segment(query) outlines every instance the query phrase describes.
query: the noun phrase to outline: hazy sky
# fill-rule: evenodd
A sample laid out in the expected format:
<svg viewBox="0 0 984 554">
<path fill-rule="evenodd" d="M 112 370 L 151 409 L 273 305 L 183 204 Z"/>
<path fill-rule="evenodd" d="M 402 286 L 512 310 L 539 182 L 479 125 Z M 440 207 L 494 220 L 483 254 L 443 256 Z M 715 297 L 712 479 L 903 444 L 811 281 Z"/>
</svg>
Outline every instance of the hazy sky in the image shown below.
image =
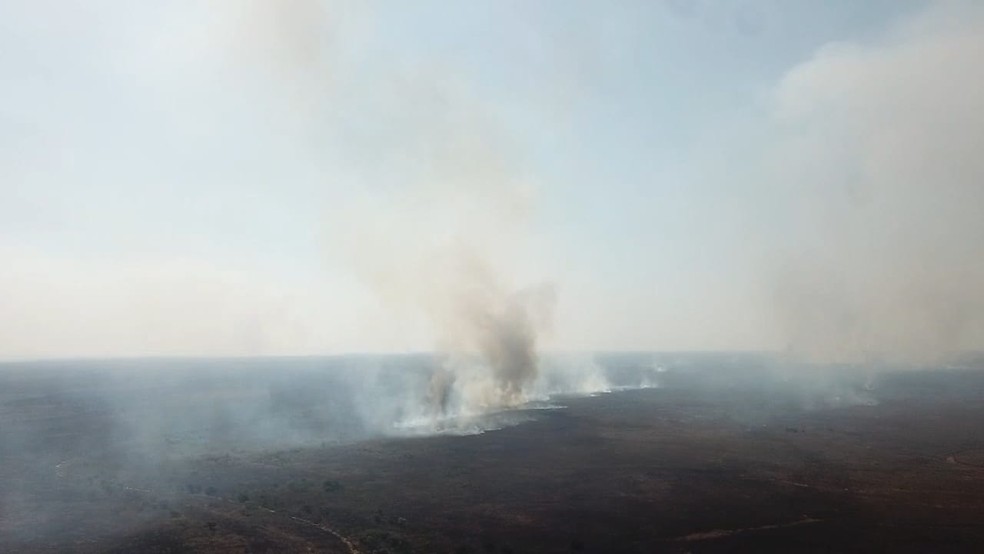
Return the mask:
<svg viewBox="0 0 984 554">
<path fill-rule="evenodd" d="M 789 310 L 776 310 L 772 293 L 788 252 L 842 227 L 838 210 L 823 202 L 829 188 L 898 213 L 923 203 L 925 190 L 954 190 L 939 201 L 948 217 L 931 246 L 951 229 L 971 245 L 953 249 L 953 257 L 980 255 L 981 145 L 984 138 L 982 8 L 973 2 L 759 0 L 602 2 L 452 1 L 383 2 L 192 0 L 166 2 L 9 0 L 0 4 L 0 359 L 62 356 L 299 354 L 432 349 L 435 334 L 412 300 L 424 245 L 453 236 L 485 255 L 509 288 L 549 283 L 557 295 L 548 349 L 660 349 L 781 348 L 789 343 Z M 883 183 L 918 175 L 904 204 L 878 204 Z M 908 212 L 885 218 L 884 230 L 927 219 Z M 851 252 L 852 260 L 888 250 L 889 238 Z M 895 267 L 893 260 L 864 273 L 873 279 Z M 851 340 L 875 340 L 863 324 Z M 852 301 L 846 312 L 875 305 Z M 926 153 L 920 140 L 943 147 Z"/>
</svg>

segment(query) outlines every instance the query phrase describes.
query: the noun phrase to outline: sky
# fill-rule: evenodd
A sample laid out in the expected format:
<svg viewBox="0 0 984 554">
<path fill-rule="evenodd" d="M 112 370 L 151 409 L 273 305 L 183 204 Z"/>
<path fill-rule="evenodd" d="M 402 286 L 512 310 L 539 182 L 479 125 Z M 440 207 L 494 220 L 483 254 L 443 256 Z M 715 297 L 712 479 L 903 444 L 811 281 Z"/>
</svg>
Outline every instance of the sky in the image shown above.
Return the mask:
<svg viewBox="0 0 984 554">
<path fill-rule="evenodd" d="M 983 345 L 980 294 L 984 167 L 977 152 L 984 142 L 983 9 L 976 2 L 762 0 L 629 2 L 222 0 L 161 2 L 14 0 L 0 4 L 0 359 L 127 356 L 296 355 L 434 350 L 454 335 L 444 295 L 461 287 L 459 269 L 448 269 L 448 252 L 462 253 L 494 289 L 544 300 L 541 345 L 550 350 L 748 350 L 798 348 L 811 353 L 968 348 Z"/>
</svg>

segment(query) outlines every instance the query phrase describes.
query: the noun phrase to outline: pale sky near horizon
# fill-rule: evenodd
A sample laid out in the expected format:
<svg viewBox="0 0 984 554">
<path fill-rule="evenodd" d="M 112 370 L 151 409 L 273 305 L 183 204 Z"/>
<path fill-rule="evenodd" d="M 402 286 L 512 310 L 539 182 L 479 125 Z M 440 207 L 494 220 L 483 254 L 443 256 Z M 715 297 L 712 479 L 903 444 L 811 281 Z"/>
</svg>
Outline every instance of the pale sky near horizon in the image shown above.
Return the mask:
<svg viewBox="0 0 984 554">
<path fill-rule="evenodd" d="M 851 321 L 864 348 L 891 348 L 930 318 L 960 322 L 971 345 L 980 304 L 940 298 L 981 268 L 945 265 L 981 253 L 979 192 L 984 166 L 977 152 L 984 136 L 982 72 L 984 9 L 977 2 L 772 0 L 612 2 L 437 1 L 383 2 L 225 0 L 160 2 L 15 0 L 0 4 L 0 359 L 82 356 L 319 354 L 433 349 L 433 325 L 415 302 L 422 244 L 450 234 L 487 258 L 506 286 L 517 289 L 549 282 L 558 302 L 543 347 L 562 350 L 778 349 L 831 322 Z M 782 253 L 852 224 L 827 196 L 827 188 L 844 193 L 872 222 L 887 213 L 870 246 L 814 256 L 835 265 L 891 251 L 907 224 L 930 220 L 926 249 L 935 253 L 952 232 L 968 238 L 934 266 L 952 269 L 960 278 L 927 277 L 888 288 L 920 297 L 918 317 L 885 310 L 899 299 L 888 291 L 873 300 L 861 283 L 882 282 L 904 256 L 834 279 L 842 288 L 810 288 L 853 299 L 807 327 L 789 321 L 804 304 L 774 306 L 774 288 L 787 292 Z M 880 202 L 878 194 L 900 177 L 913 176 L 903 202 Z M 934 214 L 908 213 L 907 207 L 926 205 L 928 183 L 945 192 Z M 906 331 L 885 332 L 880 319 L 860 324 L 860 311 L 907 324 Z M 918 146 L 923 138 L 947 144 L 939 151 Z M 815 224 L 801 210 L 830 214 Z M 971 306 L 956 317 L 950 305 Z"/>
</svg>

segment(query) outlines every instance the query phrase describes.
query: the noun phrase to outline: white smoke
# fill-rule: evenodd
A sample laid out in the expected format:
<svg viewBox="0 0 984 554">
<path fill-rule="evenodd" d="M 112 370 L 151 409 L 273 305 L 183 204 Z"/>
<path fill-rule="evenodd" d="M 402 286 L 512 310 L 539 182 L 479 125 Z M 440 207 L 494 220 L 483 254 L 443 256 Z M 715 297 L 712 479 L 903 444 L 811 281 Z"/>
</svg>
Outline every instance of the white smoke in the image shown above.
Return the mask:
<svg viewBox="0 0 984 554">
<path fill-rule="evenodd" d="M 344 258 L 394 315 L 427 326 L 439 352 L 444 354 L 443 368 L 434 375 L 429 399 L 435 414 L 467 413 L 523 403 L 537 376 L 539 335 L 548 330 L 556 292 L 551 284 L 516 285 L 522 270 L 533 200 L 534 182 L 525 172 L 507 135 L 495 126 L 485 107 L 465 91 L 453 89 L 426 72 L 404 75 L 394 84 L 401 92 L 376 99 L 374 124 L 388 140 L 376 135 L 367 140 L 378 141 L 376 165 L 369 171 L 356 167 L 354 172 L 369 183 L 364 196 L 345 205 L 344 216 L 329 220 L 329 245 L 331 252 Z"/>
<path fill-rule="evenodd" d="M 796 355 L 819 361 L 891 361 L 923 364 L 984 343 L 984 193 L 984 158 L 978 152 L 984 140 L 984 73 L 979 68 L 984 51 L 984 9 L 977 3 L 943 2 L 893 28 L 886 36 L 867 44 L 831 44 L 785 76 L 776 93 L 775 129 L 780 138 L 771 152 L 773 170 L 771 196 L 787 207 L 788 229 L 779 259 L 778 278 L 766 285 L 773 289 L 786 345 Z"/>
</svg>

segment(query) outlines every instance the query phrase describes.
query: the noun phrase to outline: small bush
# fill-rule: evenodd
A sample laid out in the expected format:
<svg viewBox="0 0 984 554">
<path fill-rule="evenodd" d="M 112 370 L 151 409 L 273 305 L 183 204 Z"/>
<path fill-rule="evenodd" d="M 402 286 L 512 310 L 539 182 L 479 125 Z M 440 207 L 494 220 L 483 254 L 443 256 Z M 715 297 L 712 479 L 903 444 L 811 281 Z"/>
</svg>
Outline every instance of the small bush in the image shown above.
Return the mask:
<svg viewBox="0 0 984 554">
<path fill-rule="evenodd" d="M 326 492 L 336 492 L 341 490 L 342 486 L 340 482 L 336 480 L 325 480 L 323 483 L 323 490 Z"/>
</svg>

